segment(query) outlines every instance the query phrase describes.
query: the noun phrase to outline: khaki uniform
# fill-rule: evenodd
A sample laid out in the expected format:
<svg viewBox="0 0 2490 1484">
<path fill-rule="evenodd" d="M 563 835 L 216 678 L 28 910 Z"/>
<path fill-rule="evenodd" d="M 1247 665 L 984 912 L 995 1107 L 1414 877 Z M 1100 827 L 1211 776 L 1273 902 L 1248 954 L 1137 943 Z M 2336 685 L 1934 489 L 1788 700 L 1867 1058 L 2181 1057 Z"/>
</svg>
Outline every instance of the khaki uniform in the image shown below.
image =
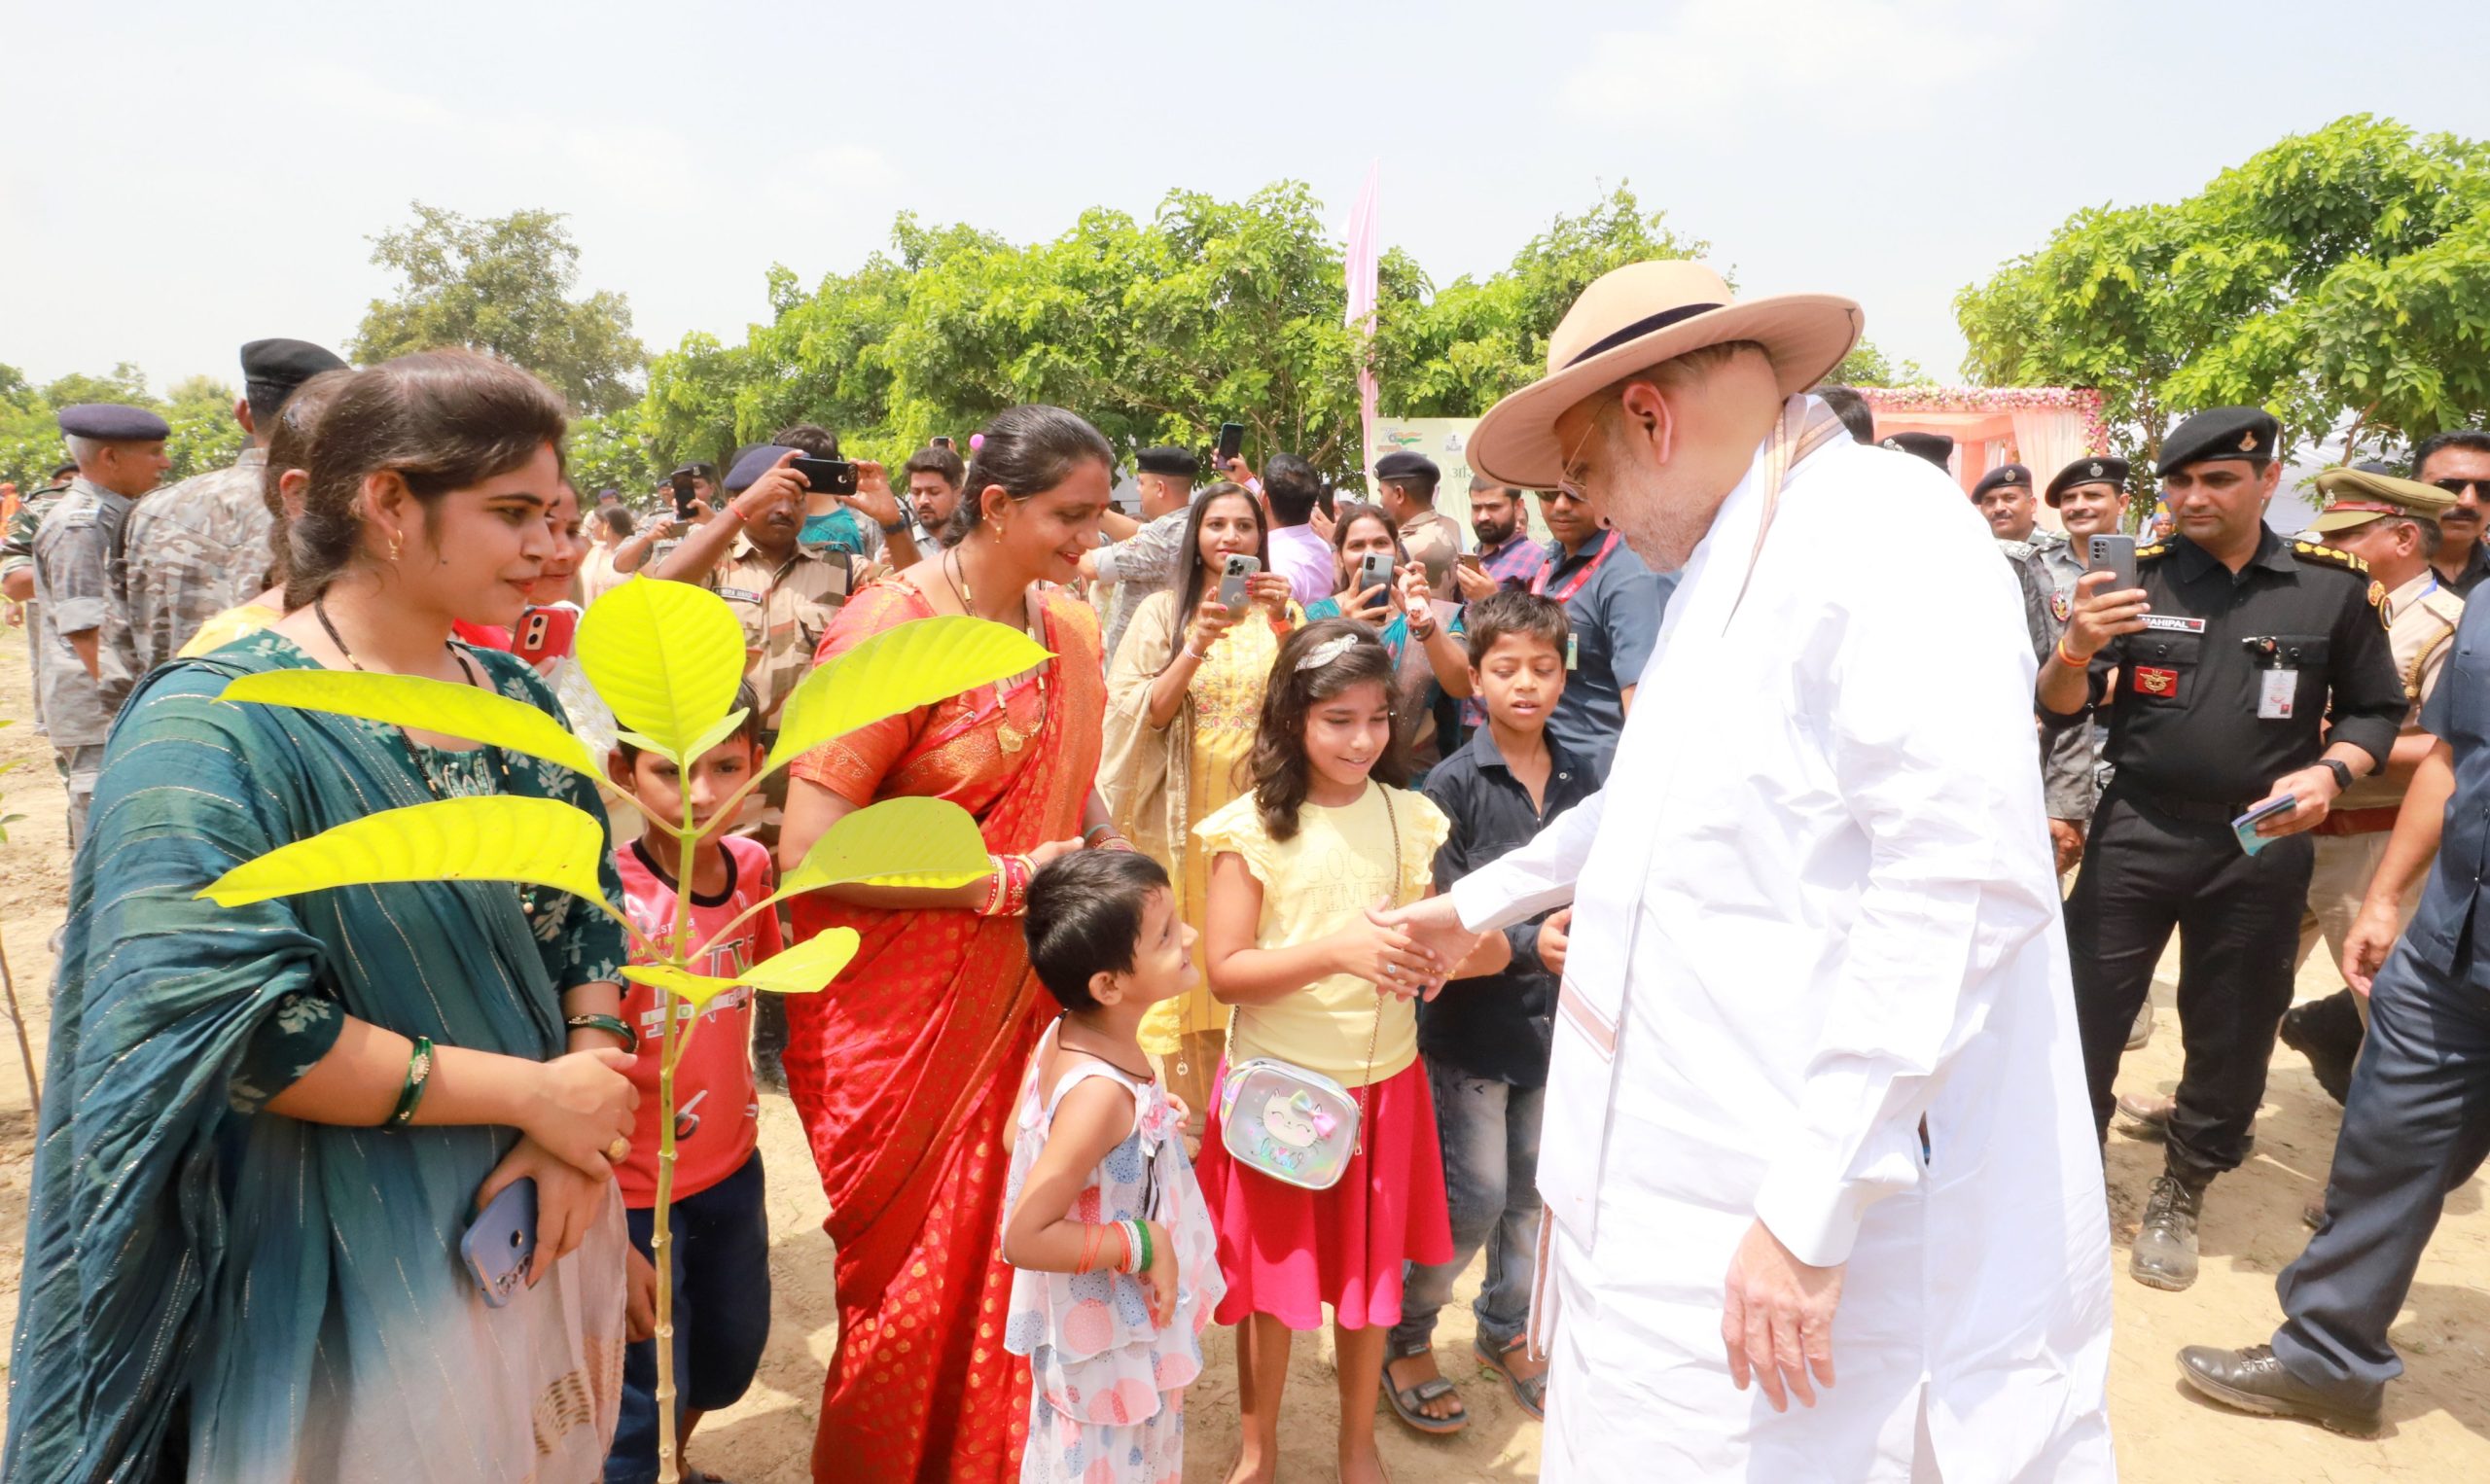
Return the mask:
<svg viewBox="0 0 2490 1484">
<path fill-rule="evenodd" d="M 2389 839 L 2405 785 L 2377 773 L 2358 779 L 2341 795 L 2316 832 L 2314 872 L 2299 934 L 2298 961 L 2304 963 L 2321 936 L 2336 962 Z M 2399 737 L 2418 736 L 2421 705 L 2435 687 L 2452 645 L 2465 601 L 2427 570 L 2385 599 L 2390 646 L 2410 703 Z M 2408 893 L 2402 919 L 2408 923 L 2418 904 L 2419 893 Z"/>
<path fill-rule="evenodd" d="M 126 574 L 118 619 L 129 636 L 136 676 L 173 658 L 208 619 L 246 603 L 269 586 L 271 518 L 263 496 L 267 450 L 252 446 L 231 467 L 205 473 L 150 494 L 130 515 L 125 529 Z"/>
<path fill-rule="evenodd" d="M 135 502 L 79 477 L 44 518 L 34 542 L 37 641 L 35 677 L 37 708 L 49 733 L 69 796 L 69 828 L 73 851 L 84 839 L 87 815 L 112 723 L 134 679 L 126 630 L 114 624 L 113 612 L 122 579 L 124 528 Z M 90 677 L 67 635 L 96 630 L 99 675 Z"/>
<path fill-rule="evenodd" d="M 785 701 L 812 669 L 819 643 L 836 613 L 873 571 L 859 558 L 824 548 L 799 547 L 793 556 L 777 562 L 758 550 L 747 535 L 738 537 L 728 557 L 715 568 L 707 585 L 726 601 L 745 629 L 748 678 L 758 697 L 765 738 L 774 742 Z M 788 769 L 771 774 L 738 816 L 737 829 L 774 849 L 787 798 Z"/>
<path fill-rule="evenodd" d="M 1399 533 L 1409 559 L 1423 565 L 1432 593 L 1437 600 L 1457 603 L 1463 601 L 1453 575 L 1463 546 L 1461 525 L 1448 516 L 1436 512 L 1415 519 Z"/>
</svg>

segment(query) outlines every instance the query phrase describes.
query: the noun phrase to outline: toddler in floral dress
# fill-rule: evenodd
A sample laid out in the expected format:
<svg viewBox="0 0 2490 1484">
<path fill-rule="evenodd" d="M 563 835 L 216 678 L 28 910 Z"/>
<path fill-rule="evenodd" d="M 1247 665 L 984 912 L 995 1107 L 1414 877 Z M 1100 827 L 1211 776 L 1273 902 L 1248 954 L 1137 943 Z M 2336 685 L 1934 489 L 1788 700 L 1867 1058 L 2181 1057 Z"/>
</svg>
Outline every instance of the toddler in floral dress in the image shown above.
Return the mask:
<svg viewBox="0 0 2490 1484">
<path fill-rule="evenodd" d="M 1192 932 L 1179 918 L 1168 876 L 1157 864 L 1129 850 L 1094 849 L 1065 855 L 1037 871 L 1027 894 L 1026 932 L 1032 967 L 1065 1010 L 1038 1046 L 1020 1095 L 1000 1255 L 1014 1268 L 1005 1349 L 1031 1359 L 1033 1396 L 1021 1479 L 1087 1484 L 1182 1484 L 1185 1389 L 1201 1370 L 1200 1335 L 1224 1290 L 1209 1214 L 1183 1148 L 1183 1110 L 1154 1078 L 1138 1042 L 1138 1024 L 1150 1006 L 1181 995 L 1193 981 Z"/>
</svg>

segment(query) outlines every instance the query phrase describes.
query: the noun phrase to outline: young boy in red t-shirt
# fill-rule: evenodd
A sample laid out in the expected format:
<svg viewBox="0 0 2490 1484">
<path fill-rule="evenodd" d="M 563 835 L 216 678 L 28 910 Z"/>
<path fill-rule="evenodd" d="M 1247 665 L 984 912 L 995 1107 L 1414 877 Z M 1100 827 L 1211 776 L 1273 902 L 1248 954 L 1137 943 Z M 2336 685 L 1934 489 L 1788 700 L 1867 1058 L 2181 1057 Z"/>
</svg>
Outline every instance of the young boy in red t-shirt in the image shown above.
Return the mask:
<svg viewBox="0 0 2490 1484">
<path fill-rule="evenodd" d="M 740 986 L 717 996 L 699 1012 L 646 986 L 625 983 L 622 1014 L 640 1040 L 632 1077 L 642 1095 L 629 1158 L 617 1170 L 634 1248 L 630 1292 L 635 1333 L 654 1325 L 653 1228 L 659 1140 L 658 1084 L 665 1002 L 675 1006 L 683 1044 L 675 1079 L 677 1152 L 671 1218 L 680 1446 L 703 1415 L 739 1400 L 757 1373 L 769 1321 L 768 1245 L 750 1043 L 753 990 Z M 763 761 L 756 699 L 747 685 L 734 701 L 747 712 L 743 728 L 696 760 L 687 780 L 672 761 L 622 743 L 607 764 L 616 782 L 630 789 L 656 817 L 679 820 L 687 794 L 702 832 L 692 847 L 691 944 L 703 944 L 775 890 L 768 851 L 751 838 L 726 833 L 732 821 L 717 812 Z M 628 1346 L 619 1425 L 604 1474 L 607 1484 L 645 1484 L 658 1478 L 655 1341 Z M 644 936 L 663 940 L 672 936 L 683 864 L 675 837 L 653 830 L 617 852 L 628 915 Z M 781 949 L 777 912 L 765 908 L 745 919 L 692 972 L 729 979 Z"/>
</svg>

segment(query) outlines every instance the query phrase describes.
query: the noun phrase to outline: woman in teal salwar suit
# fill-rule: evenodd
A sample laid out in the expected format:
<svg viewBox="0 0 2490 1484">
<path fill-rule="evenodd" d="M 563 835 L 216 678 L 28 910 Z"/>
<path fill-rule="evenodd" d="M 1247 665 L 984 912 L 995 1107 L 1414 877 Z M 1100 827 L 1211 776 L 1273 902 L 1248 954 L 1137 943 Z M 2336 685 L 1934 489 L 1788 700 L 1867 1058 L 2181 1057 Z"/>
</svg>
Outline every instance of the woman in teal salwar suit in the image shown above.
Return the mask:
<svg viewBox="0 0 2490 1484">
<path fill-rule="evenodd" d="M 148 676 L 119 718 L 74 880 L 69 934 L 58 972 L 9 1405 L 6 1480 L 584 1480 L 595 1477 L 614 1425 L 624 1340 L 624 1227 L 609 1161 L 633 1125 L 622 1037 L 565 1022 L 616 1010 L 623 933 L 587 901 L 512 884 L 436 882 L 330 890 L 226 910 L 196 895 L 224 871 L 268 850 L 381 809 L 483 792 L 561 798 L 596 812 L 592 789 L 578 775 L 515 755 L 344 718 L 213 699 L 235 675 L 302 666 L 385 671 L 486 688 L 561 715 L 549 690 L 518 660 L 451 644 L 450 622 L 511 623 L 551 541 L 544 515 L 560 482 L 561 404 L 522 371 L 466 353 L 431 353 L 320 380 L 302 512 L 291 530 L 289 616 L 272 628 Z M 539 1252 L 531 1282 L 492 1308 L 458 1260 L 458 1241 L 483 1200 L 520 1176 L 537 1181 Z"/>
</svg>

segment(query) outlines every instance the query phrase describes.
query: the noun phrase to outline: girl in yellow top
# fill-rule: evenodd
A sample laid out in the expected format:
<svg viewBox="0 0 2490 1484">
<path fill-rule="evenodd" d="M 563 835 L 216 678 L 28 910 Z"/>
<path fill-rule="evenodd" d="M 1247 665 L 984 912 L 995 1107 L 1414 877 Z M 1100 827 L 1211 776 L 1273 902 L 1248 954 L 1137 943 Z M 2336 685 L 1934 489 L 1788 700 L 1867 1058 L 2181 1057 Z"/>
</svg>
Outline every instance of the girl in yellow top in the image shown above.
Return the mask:
<svg viewBox="0 0 2490 1484">
<path fill-rule="evenodd" d="M 1137 850 L 1160 862 L 1175 881 L 1181 919 L 1198 931 L 1207 921 L 1209 864 L 1206 852 L 1191 847 L 1191 828 L 1239 796 L 1276 654 L 1288 633 L 1303 620 L 1285 577 L 1271 573 L 1262 507 L 1242 485 L 1221 481 L 1195 496 L 1181 550 L 1192 554 L 1180 583 L 1140 601 L 1109 668 L 1105 745 L 1098 789 L 1114 823 Z M 1224 1043 L 1226 1013 L 1208 991 L 1206 974 L 1185 995 L 1154 1006 L 1139 1027 L 1140 1046 L 1161 1066 L 1170 1093 L 1188 1106 L 1187 1141 L 1196 1148 Z M 1232 611 L 1222 600 L 1223 568 L 1228 555 L 1252 555 L 1263 569 L 1246 583 L 1246 603 Z"/>
<path fill-rule="evenodd" d="M 1253 789 L 1195 827 L 1198 848 L 1211 859 L 1205 960 L 1213 994 L 1236 1009 L 1229 1061 L 1271 1056 L 1331 1078 L 1362 1099 L 1361 1142 L 1337 1184 L 1317 1192 L 1282 1183 L 1228 1157 L 1214 1104 L 1197 1173 L 1219 1233 L 1219 1257 L 1228 1290 L 1215 1316 L 1237 1331 L 1244 1455 L 1231 1478 L 1268 1478 L 1276 1463 L 1279 1410 L 1293 1330 L 1318 1328 L 1325 1304 L 1334 1308 L 1340 1399 L 1339 1476 L 1353 1484 L 1382 1480 L 1372 1429 L 1389 1327 L 1400 1319 L 1404 1262 L 1445 1262 L 1451 1250 L 1434 1106 L 1416 1047 L 1413 993 L 1450 972 L 1401 930 L 1377 927 L 1370 912 L 1429 894 L 1433 858 L 1449 826 L 1429 799 L 1405 790 L 1406 724 L 1391 712 L 1392 654 L 1364 625 L 1334 618 L 1298 628 L 1281 647 L 1267 685 L 1249 772 Z"/>
</svg>

